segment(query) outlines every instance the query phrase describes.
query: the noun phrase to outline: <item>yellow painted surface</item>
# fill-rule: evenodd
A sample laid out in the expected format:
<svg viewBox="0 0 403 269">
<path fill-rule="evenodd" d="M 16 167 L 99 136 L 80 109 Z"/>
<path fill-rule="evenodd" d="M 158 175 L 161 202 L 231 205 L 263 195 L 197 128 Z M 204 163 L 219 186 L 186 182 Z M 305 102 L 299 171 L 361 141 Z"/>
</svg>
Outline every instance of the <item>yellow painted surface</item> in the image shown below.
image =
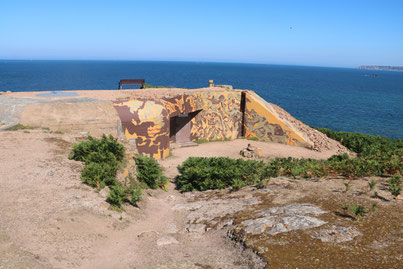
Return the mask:
<svg viewBox="0 0 403 269">
<path fill-rule="evenodd" d="M 246 110 L 251 111 L 253 110 L 259 115 L 266 119 L 267 122 L 271 124 L 277 124 L 284 130 L 288 131 L 286 140 L 287 144 L 292 145 L 297 145 L 296 140 L 303 144 L 308 142 L 299 132 L 299 131 L 295 129 L 284 123 L 284 120 L 279 118 L 271 107 L 270 104 L 265 101 L 259 97 L 254 93 L 250 92 L 246 92 L 246 97 L 251 102 L 246 102 Z M 245 135 L 247 137 L 257 137 L 253 130 L 249 130 L 247 127 Z M 258 128 L 260 123 L 255 123 L 253 128 Z M 246 115 L 250 118 L 252 116 Z M 257 138 L 264 139 L 259 137 Z"/>
</svg>

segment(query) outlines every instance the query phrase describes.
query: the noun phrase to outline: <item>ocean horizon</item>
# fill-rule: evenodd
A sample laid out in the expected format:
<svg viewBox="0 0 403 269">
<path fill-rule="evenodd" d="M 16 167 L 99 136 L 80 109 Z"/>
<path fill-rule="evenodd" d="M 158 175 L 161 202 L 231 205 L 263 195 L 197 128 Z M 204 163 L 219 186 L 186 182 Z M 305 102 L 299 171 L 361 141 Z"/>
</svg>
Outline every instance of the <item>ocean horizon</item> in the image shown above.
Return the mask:
<svg viewBox="0 0 403 269">
<path fill-rule="evenodd" d="M 328 128 L 338 131 L 357 132 L 394 138 L 403 138 L 403 72 L 372 70 L 361 70 L 353 68 L 333 67 L 302 66 L 267 64 L 192 62 L 102 60 L 0 60 L 0 91 L 52 91 L 117 89 L 119 79 L 145 79 L 150 85 L 184 88 L 199 88 L 208 86 L 208 80 L 212 79 L 216 85 L 223 84 L 231 85 L 236 89 L 246 89 L 254 91 L 267 101 L 281 106 L 293 116 L 311 126 Z"/>
</svg>

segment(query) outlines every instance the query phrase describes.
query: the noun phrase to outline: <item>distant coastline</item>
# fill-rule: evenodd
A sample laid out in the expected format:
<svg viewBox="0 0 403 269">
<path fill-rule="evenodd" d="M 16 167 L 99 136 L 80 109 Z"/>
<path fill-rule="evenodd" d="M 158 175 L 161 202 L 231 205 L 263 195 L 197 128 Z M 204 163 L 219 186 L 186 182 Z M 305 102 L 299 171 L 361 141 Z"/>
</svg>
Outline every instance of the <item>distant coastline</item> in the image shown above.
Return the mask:
<svg viewBox="0 0 403 269">
<path fill-rule="evenodd" d="M 403 66 L 381 66 L 373 65 L 369 65 L 367 66 L 358 66 L 357 69 L 372 70 L 392 71 L 403 71 Z"/>
</svg>

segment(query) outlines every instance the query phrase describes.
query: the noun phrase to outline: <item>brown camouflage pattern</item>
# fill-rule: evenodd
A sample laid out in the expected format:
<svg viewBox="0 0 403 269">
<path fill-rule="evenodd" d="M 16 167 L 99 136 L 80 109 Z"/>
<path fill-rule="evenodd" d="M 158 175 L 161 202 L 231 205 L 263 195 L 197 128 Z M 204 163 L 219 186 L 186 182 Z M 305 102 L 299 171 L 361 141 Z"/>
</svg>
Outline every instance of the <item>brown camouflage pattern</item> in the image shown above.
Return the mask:
<svg viewBox="0 0 403 269">
<path fill-rule="evenodd" d="M 307 139 L 289 123 L 280 118 L 270 104 L 257 95 L 256 93 L 250 91 L 246 92 L 245 117 L 245 138 L 257 138 L 262 141 L 266 141 L 291 145 L 298 146 L 309 147 L 309 143 Z"/>
<path fill-rule="evenodd" d="M 137 147 L 139 153 L 146 154 L 153 158 L 160 159 L 166 158 L 169 154 L 170 135 L 170 118 L 178 115 L 182 113 L 188 114 L 192 112 L 200 111 L 191 121 L 191 140 L 204 139 L 211 140 L 229 138 L 233 139 L 239 137 L 241 125 L 240 98 L 241 94 L 237 91 L 232 92 L 224 91 L 222 92 L 202 92 L 180 95 L 174 97 L 164 98 L 140 98 L 132 100 L 122 101 L 115 101 L 114 106 L 118 113 L 121 120 L 124 133 L 127 139 L 135 138 Z"/>
<path fill-rule="evenodd" d="M 241 91 L 211 91 L 192 92 L 171 97 L 153 98 L 140 98 L 123 101 L 115 101 L 114 106 L 119 115 L 126 138 L 136 140 L 138 152 L 157 159 L 162 159 L 169 156 L 170 136 L 170 117 L 197 112 L 191 120 L 190 140 L 204 139 L 208 140 L 223 139 L 233 139 L 241 137 L 243 126 L 245 137 L 250 138 L 254 137 L 260 140 L 299 146 L 307 146 L 309 141 L 291 125 L 280 118 L 270 104 L 265 101 L 252 91 L 244 91 L 245 99 L 245 107 L 241 109 Z M 244 126 L 241 125 L 244 120 Z"/>
</svg>

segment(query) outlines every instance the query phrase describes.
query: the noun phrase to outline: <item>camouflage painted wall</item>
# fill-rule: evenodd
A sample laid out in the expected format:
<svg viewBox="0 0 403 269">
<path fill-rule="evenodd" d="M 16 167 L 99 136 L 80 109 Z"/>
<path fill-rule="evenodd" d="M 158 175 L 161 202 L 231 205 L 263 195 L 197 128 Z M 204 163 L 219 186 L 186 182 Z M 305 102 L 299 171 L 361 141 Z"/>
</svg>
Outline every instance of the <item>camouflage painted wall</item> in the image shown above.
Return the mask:
<svg viewBox="0 0 403 269">
<path fill-rule="evenodd" d="M 203 109 L 192 119 L 191 136 L 192 140 L 203 139 L 211 140 L 228 138 L 233 139 L 240 137 L 242 118 L 242 114 L 240 110 L 241 92 L 237 92 L 204 92 L 193 96 L 194 97 L 199 109 Z"/>
<path fill-rule="evenodd" d="M 139 99 L 123 101 L 115 101 L 114 105 L 120 117 L 126 138 L 135 138 L 139 153 L 144 153 L 156 159 L 162 159 L 169 156 L 169 150 L 170 118 L 183 113 L 187 114 L 195 111 L 202 110 L 191 120 L 191 139 L 214 139 L 235 138 L 239 136 L 241 126 L 240 97 L 240 92 L 202 92 L 180 95 L 171 98 L 155 99 Z"/>
<path fill-rule="evenodd" d="M 310 142 L 298 131 L 290 124 L 281 119 L 280 118 L 270 104 L 260 97 L 255 93 L 251 91 L 247 91 L 245 97 L 246 97 L 245 110 L 245 137 L 250 138 L 255 137 L 259 139 L 259 140 L 298 146 L 311 147 Z"/>
<path fill-rule="evenodd" d="M 158 99 L 135 99 L 137 100 L 119 101 L 115 101 L 114 106 L 118 113 L 121 120 L 124 133 L 126 138 L 130 139 L 134 138 L 136 141 L 136 145 L 139 153 L 143 153 L 147 154 L 151 157 L 158 159 L 163 159 L 169 155 L 169 112 L 162 100 Z"/>
</svg>

